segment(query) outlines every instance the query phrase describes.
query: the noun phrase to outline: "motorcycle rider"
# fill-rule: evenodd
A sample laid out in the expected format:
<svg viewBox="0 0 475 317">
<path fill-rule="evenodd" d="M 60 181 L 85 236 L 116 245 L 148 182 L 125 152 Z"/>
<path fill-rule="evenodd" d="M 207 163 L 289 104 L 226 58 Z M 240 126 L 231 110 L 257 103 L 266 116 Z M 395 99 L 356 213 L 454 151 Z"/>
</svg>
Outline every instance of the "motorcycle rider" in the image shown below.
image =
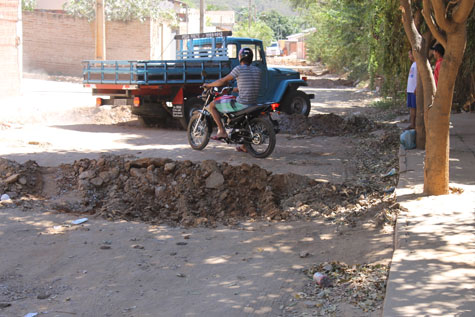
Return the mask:
<svg viewBox="0 0 475 317">
<path fill-rule="evenodd" d="M 222 140 L 228 137 L 221 120 L 218 111 L 224 113 L 235 112 L 256 104 L 260 88 L 261 78 L 261 71 L 258 67 L 251 65 L 253 58 L 253 51 L 247 47 L 243 47 L 239 52 L 239 57 L 240 65 L 236 66 L 228 75 L 211 83 L 202 85 L 206 88 L 224 86 L 226 83 L 235 79 L 237 80 L 237 87 L 232 90 L 235 92 L 239 92 L 238 98 L 224 98 L 212 101 L 209 106 L 209 110 L 213 118 L 217 125 L 218 129 L 216 136 L 210 138 L 214 140 Z M 239 151 L 245 151 L 244 146 L 236 148 Z"/>
</svg>

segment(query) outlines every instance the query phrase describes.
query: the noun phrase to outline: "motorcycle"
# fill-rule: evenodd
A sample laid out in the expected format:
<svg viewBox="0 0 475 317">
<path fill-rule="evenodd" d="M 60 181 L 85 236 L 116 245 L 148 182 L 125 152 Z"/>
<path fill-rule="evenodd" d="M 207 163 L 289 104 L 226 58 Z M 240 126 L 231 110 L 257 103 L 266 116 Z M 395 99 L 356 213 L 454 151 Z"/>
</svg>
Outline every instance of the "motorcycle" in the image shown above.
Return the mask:
<svg viewBox="0 0 475 317">
<path fill-rule="evenodd" d="M 268 103 L 264 104 L 257 104 L 236 112 L 224 113 L 218 112 L 229 137 L 221 140 L 228 144 L 243 144 L 248 153 L 257 158 L 266 158 L 273 152 L 276 142 L 276 134 L 279 130 L 277 121 L 272 118 L 271 113 L 276 111 L 279 106 L 279 103 Z M 213 127 L 214 121 L 209 110 L 209 105 L 214 99 L 221 98 L 235 98 L 229 93 L 232 92 L 232 87 L 224 87 L 221 91 L 216 87 L 209 88 L 201 87 L 204 91 L 200 97 L 204 102 L 203 108 L 194 112 L 189 122 L 187 130 L 188 140 L 191 147 L 195 150 L 203 150 L 209 142 Z"/>
</svg>

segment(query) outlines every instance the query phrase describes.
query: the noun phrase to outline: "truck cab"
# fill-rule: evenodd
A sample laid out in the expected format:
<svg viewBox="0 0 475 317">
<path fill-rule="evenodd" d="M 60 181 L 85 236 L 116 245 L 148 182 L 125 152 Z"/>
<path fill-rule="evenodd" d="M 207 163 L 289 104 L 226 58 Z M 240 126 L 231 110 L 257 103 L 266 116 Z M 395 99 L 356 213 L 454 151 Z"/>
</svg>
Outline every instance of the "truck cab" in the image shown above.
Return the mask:
<svg viewBox="0 0 475 317">
<path fill-rule="evenodd" d="M 308 116 L 310 111 L 310 99 L 314 99 L 314 95 L 305 94 L 303 91 L 297 90 L 301 86 L 307 86 L 306 78 L 301 79 L 299 72 L 286 68 L 270 68 L 267 66 L 266 55 L 262 41 L 257 39 L 234 37 L 224 37 L 217 40 L 215 46 L 222 49 L 224 42 L 226 55 L 231 62 L 231 69 L 239 65 L 239 61 L 238 52 L 243 48 L 250 48 L 254 54 L 253 66 L 261 68 L 261 87 L 258 103 L 272 102 L 281 104 L 280 110 L 290 114 L 299 113 Z M 209 38 L 196 40 L 191 45 L 196 49 L 209 49 L 212 45 L 212 41 Z M 205 82 L 210 82 L 210 79 Z"/>
</svg>

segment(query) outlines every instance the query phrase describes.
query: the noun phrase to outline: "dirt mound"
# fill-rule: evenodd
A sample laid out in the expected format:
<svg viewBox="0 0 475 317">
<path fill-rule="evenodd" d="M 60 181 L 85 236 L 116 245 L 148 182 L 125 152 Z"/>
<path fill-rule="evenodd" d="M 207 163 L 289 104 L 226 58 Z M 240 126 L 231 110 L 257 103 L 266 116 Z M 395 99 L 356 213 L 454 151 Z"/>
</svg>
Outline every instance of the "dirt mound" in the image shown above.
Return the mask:
<svg viewBox="0 0 475 317">
<path fill-rule="evenodd" d="M 56 168 L 41 168 L 33 161 L 20 164 L 4 159 L 0 159 L 0 193 L 7 194 L 20 205 L 37 198 L 45 201 L 49 208 L 60 211 L 96 214 L 111 219 L 138 220 L 156 224 L 160 223 L 185 226 L 214 226 L 218 224 L 232 225 L 241 220 L 283 220 L 322 217 L 328 220 L 353 225 L 361 219 L 375 219 L 376 223 L 392 221 L 390 206 L 394 204 L 393 198 L 385 195 L 383 186 L 362 186 L 340 185 L 315 181 L 307 177 L 294 174 L 274 174 L 256 165 L 243 164 L 236 166 L 209 160 L 198 163 L 157 158 L 147 158 L 129 161 L 125 156 L 105 156 L 97 160 L 82 159 L 71 164 L 64 164 Z M 55 188 L 54 192 L 41 189 L 51 187 L 53 183 Z"/>
<path fill-rule="evenodd" d="M 373 205 L 381 206 L 381 201 L 386 199 L 382 193 L 368 188 L 317 182 L 306 177 L 293 174 L 275 175 L 255 165 L 244 164 L 237 166 L 209 161 L 199 163 L 150 158 L 128 161 L 123 157 L 110 156 L 95 160 L 83 159 L 71 165 L 62 165 L 56 176 L 57 183 L 63 196 L 73 192 L 80 194 L 76 201 L 63 201 L 57 199 L 50 207 L 57 210 L 68 212 L 86 212 L 103 216 L 110 219 L 138 220 L 156 224 L 161 223 L 186 226 L 214 226 L 219 223 L 227 225 L 236 223 L 241 220 L 279 220 L 321 217 L 350 224 L 355 222 L 353 218 L 370 213 L 372 218 L 384 208 L 371 211 Z M 393 202 L 388 198 L 387 206 Z M 390 217 L 384 220 L 391 221 Z"/>
<path fill-rule="evenodd" d="M 128 162 L 122 157 L 110 157 L 97 160 L 84 159 L 76 162 L 71 166 L 62 166 L 61 172 L 72 171 L 75 179 L 68 178 L 69 172 L 62 176 L 60 182 L 63 191 L 78 190 L 82 197 L 82 210 L 89 210 L 109 218 L 136 219 L 153 223 L 181 224 L 185 226 L 206 225 L 213 225 L 217 222 L 228 224 L 238 219 L 247 218 L 260 219 L 264 218 L 279 219 L 288 217 L 279 210 L 276 194 L 268 184 L 272 182 L 272 175 L 256 165 L 231 166 L 225 163 L 219 164 L 214 161 L 207 161 L 197 164 L 187 161 L 181 162 L 168 159 L 142 159 Z M 80 211 L 70 204 L 67 206 L 55 206 L 71 211 Z M 284 178 L 275 187 L 285 189 Z M 64 184 L 73 184 L 73 188 L 65 188 Z"/>
<path fill-rule="evenodd" d="M 353 116 L 346 118 L 345 118 L 332 113 L 328 114 L 319 114 L 308 117 L 299 114 L 287 115 L 281 115 L 279 118 L 279 125 L 283 133 L 306 135 L 340 136 L 363 133 L 367 133 L 381 128 L 381 125 L 362 116 Z"/>
<path fill-rule="evenodd" d="M 19 198 L 25 196 L 39 194 L 42 188 L 42 180 L 40 168 L 36 162 L 32 161 L 28 161 L 24 164 L 20 164 L 16 162 L 1 158 L 0 159 L 0 195 L 6 194 L 12 199 Z"/>
</svg>

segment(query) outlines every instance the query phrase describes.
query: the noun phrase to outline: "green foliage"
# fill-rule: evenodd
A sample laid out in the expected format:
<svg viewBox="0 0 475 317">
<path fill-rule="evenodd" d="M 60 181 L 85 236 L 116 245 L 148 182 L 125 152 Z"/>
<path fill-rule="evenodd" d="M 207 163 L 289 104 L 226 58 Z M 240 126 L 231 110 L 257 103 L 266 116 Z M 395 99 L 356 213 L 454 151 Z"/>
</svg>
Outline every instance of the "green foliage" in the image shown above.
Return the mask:
<svg viewBox="0 0 475 317">
<path fill-rule="evenodd" d="M 275 10 L 281 14 L 286 16 L 295 15 L 295 13 L 292 9 L 290 5 L 288 0 L 252 0 L 252 11 L 258 14 L 262 12 L 267 11 L 271 9 Z M 215 5 L 225 10 L 232 10 L 237 11 L 243 8 L 248 8 L 249 4 L 249 0 L 205 0 L 205 5 Z M 192 2 L 199 8 L 200 0 L 189 0 Z"/>
<path fill-rule="evenodd" d="M 298 16 L 286 16 L 281 14 L 274 10 L 272 10 L 263 12 L 259 15 L 259 19 L 267 24 L 273 31 L 277 39 L 285 38 L 289 35 L 300 32 L 304 28 L 306 24 L 305 20 Z"/>
<path fill-rule="evenodd" d="M 273 10 L 263 12 L 256 14 L 251 9 L 252 14 L 251 19 L 251 23 L 254 23 L 254 21 L 259 21 L 265 24 L 271 28 L 275 36 L 275 39 L 281 39 L 285 38 L 289 35 L 300 32 L 307 24 L 305 20 L 299 16 L 289 16 L 283 15 L 276 11 L 272 9 Z M 236 22 L 239 24 L 244 24 L 249 23 L 249 11 L 247 7 L 243 7 L 236 10 Z"/>
<path fill-rule="evenodd" d="M 37 1 L 35 0 L 22 0 L 21 5 L 22 3 L 22 10 L 29 11 L 33 11 L 37 6 Z"/>
<path fill-rule="evenodd" d="M 383 79 L 382 92 L 386 95 L 395 96 L 402 93 L 404 94 L 407 83 L 407 77 L 411 63 L 408 58 L 407 53 L 411 48 L 409 42 L 405 33 L 401 18 L 401 13 L 399 9 L 399 0 L 390 0 L 383 2 L 376 2 L 374 8 L 372 15 L 371 44 L 371 56 L 377 63 L 369 65 L 369 72 L 371 77 L 374 78 L 381 75 Z"/>
<path fill-rule="evenodd" d="M 455 85 L 454 100 L 454 104 L 457 105 L 457 108 L 461 108 L 466 102 L 475 97 L 475 27 L 475 10 L 473 10 L 467 22 L 467 44 L 464 56 L 464 59 L 459 69 L 459 72 L 456 81 Z"/>
<path fill-rule="evenodd" d="M 172 25 L 177 25 L 178 22 L 174 10 L 173 3 L 163 0 L 105 0 L 105 11 L 106 19 L 110 21 L 116 20 L 119 21 L 126 21 L 137 20 L 144 21 L 148 18 L 154 19 L 160 22 L 166 22 Z M 63 5 L 64 10 L 69 14 L 76 17 L 86 18 L 91 21 L 95 19 L 95 0 L 70 0 Z"/>
<path fill-rule="evenodd" d="M 370 78 L 372 85 L 378 79 L 382 79 L 381 92 L 387 96 L 395 96 L 404 93 L 410 64 L 406 54 L 410 47 L 402 24 L 399 0 L 374 1 L 370 0 L 289 0 L 295 7 L 299 7 L 310 25 L 316 27 L 317 31 L 310 39 L 308 46 L 310 59 L 321 61 L 334 71 L 349 71 L 351 79 L 361 79 Z M 470 94 L 475 94 L 475 76 L 473 70 L 475 66 L 475 13 L 472 13 L 467 24 L 467 46 L 464 58 L 455 87 L 454 101 L 461 105 L 469 98 Z M 421 1 L 412 1 L 413 9 L 420 9 Z M 423 23 L 422 28 L 423 33 L 426 27 Z"/>
<path fill-rule="evenodd" d="M 399 0 L 376 1 L 368 0 L 332 0 L 322 1 L 300 0 L 290 0 L 294 5 L 298 5 L 305 9 L 301 11 L 309 25 L 315 27 L 317 31 L 309 38 L 308 47 L 310 59 L 321 61 L 333 71 L 344 72 L 349 72 L 350 79 L 370 79 L 372 86 L 377 78 L 382 78 L 382 90 L 384 94 L 393 96 L 405 88 L 409 63 L 407 53 L 409 46 L 402 24 L 399 8 Z"/>
<path fill-rule="evenodd" d="M 207 4 L 206 7 L 206 11 L 218 11 L 227 10 L 227 7 L 225 6 L 214 4 Z"/>
<path fill-rule="evenodd" d="M 243 22 L 235 25 L 233 32 L 233 36 L 240 37 L 247 37 L 259 39 L 263 41 L 264 47 L 269 46 L 274 37 L 274 34 L 271 28 L 261 21 L 257 21 L 252 23 L 250 28 L 248 28 L 248 23 Z"/>
<path fill-rule="evenodd" d="M 317 31 L 311 38 L 309 45 L 309 53 L 311 58 L 323 61 L 330 69 L 337 70 L 348 70 L 352 72 L 352 76 L 359 77 L 366 72 L 368 64 L 368 58 L 370 50 L 368 29 L 371 18 L 370 14 L 372 5 L 372 1 L 352 1 L 330 0 L 326 2 L 317 4 L 315 3 L 309 6 L 308 11 L 307 20 L 316 27 Z"/>
</svg>

